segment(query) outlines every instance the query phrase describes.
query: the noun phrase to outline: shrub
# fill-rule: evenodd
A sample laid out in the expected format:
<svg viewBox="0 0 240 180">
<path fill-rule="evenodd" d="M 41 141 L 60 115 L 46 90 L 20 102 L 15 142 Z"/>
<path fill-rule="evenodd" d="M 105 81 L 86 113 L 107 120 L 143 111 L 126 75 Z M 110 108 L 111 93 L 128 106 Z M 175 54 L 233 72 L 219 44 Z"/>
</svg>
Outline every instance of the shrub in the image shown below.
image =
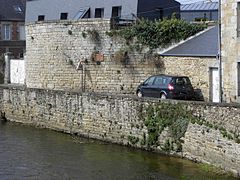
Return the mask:
<svg viewBox="0 0 240 180">
<path fill-rule="evenodd" d="M 206 25 L 196 24 L 191 24 L 183 20 L 175 19 L 177 18 L 171 18 L 173 19 L 168 19 L 152 21 L 142 19 L 132 26 L 124 29 L 118 30 L 111 30 L 113 31 L 106 33 L 110 36 L 120 36 L 126 39 L 127 43 L 132 40 L 136 38 L 137 43 L 148 46 L 149 48 L 154 49 L 159 47 L 163 47 L 173 42 L 177 42 L 185 39 L 201 31 L 205 28 L 206 28 Z"/>
</svg>

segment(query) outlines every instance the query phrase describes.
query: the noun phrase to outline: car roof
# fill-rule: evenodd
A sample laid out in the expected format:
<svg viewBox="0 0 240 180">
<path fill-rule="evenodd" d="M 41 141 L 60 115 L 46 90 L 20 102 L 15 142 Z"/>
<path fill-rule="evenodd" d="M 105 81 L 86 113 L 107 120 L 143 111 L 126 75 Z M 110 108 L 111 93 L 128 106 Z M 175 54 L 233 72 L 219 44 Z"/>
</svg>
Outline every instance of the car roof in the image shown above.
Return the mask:
<svg viewBox="0 0 240 180">
<path fill-rule="evenodd" d="M 173 78 L 182 77 L 189 78 L 187 76 L 183 76 L 171 75 L 159 74 L 157 75 L 153 75 L 150 77 L 154 77 L 161 76 Z"/>
</svg>

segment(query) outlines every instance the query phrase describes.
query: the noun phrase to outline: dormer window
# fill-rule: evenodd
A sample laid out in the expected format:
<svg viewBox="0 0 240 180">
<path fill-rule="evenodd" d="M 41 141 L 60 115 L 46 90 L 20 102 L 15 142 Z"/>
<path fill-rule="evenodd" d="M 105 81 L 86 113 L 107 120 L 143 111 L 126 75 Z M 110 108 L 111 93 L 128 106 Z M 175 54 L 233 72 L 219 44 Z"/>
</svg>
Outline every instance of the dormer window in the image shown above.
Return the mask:
<svg viewBox="0 0 240 180">
<path fill-rule="evenodd" d="M 19 6 L 13 6 L 14 10 L 18 13 L 22 13 L 23 11 L 21 7 Z"/>
</svg>

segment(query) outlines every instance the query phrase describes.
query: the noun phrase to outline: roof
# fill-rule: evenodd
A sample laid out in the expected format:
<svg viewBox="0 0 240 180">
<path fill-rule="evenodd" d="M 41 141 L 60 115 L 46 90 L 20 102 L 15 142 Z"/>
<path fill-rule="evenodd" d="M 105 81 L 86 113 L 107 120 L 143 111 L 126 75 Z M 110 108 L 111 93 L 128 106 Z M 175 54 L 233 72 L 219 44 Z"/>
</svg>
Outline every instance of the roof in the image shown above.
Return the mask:
<svg viewBox="0 0 240 180">
<path fill-rule="evenodd" d="M 204 11 L 215 10 L 217 11 L 219 6 L 218 2 L 196 2 L 198 3 L 186 4 L 181 5 L 180 9 L 182 10 L 180 11 Z"/>
<path fill-rule="evenodd" d="M 25 20 L 25 16 L 26 0 L 0 0 L 0 21 L 23 21 Z"/>
<path fill-rule="evenodd" d="M 182 56 L 201 57 L 216 57 L 219 51 L 218 50 L 218 27 L 216 26 L 214 26 L 199 34 L 194 36 L 195 37 L 190 38 L 182 43 L 180 43 L 176 46 L 169 49 L 163 53 L 160 54 L 163 56 Z"/>
</svg>

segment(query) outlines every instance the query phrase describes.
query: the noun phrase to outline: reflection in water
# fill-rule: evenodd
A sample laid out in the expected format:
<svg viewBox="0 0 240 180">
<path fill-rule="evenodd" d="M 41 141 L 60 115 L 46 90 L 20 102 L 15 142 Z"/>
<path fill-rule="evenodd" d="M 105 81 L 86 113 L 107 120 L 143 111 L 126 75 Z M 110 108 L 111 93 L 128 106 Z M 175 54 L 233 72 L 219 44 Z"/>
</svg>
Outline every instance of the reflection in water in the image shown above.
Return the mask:
<svg viewBox="0 0 240 180">
<path fill-rule="evenodd" d="M 0 179 L 165 179 L 163 180 L 172 179 L 234 179 L 229 177 L 218 177 L 215 175 L 200 171 L 197 164 L 185 160 L 163 156 L 157 154 L 106 143 L 86 139 L 46 130 L 38 129 L 10 123 L 4 125 L 0 124 Z"/>
</svg>

